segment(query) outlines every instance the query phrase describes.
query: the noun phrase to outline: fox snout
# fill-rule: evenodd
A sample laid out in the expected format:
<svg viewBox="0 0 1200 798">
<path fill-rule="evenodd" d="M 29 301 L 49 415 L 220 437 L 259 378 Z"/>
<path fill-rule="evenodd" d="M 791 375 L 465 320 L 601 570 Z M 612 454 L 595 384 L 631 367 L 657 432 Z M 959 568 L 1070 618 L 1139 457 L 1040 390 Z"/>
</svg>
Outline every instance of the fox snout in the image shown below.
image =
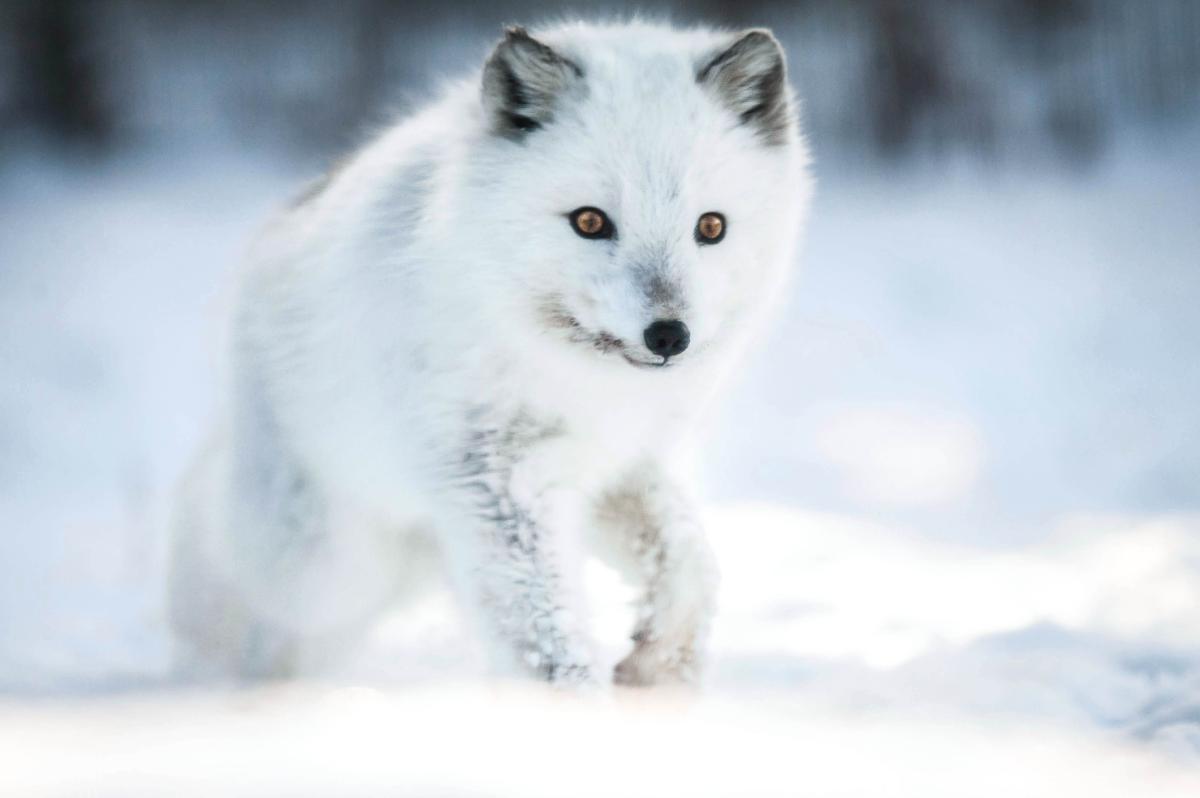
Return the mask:
<svg viewBox="0 0 1200 798">
<path fill-rule="evenodd" d="M 663 357 L 664 361 L 683 352 L 688 348 L 690 341 L 690 332 L 686 324 L 679 320 L 658 320 L 649 325 L 644 331 L 643 338 L 647 347 L 653 354 Z"/>
</svg>

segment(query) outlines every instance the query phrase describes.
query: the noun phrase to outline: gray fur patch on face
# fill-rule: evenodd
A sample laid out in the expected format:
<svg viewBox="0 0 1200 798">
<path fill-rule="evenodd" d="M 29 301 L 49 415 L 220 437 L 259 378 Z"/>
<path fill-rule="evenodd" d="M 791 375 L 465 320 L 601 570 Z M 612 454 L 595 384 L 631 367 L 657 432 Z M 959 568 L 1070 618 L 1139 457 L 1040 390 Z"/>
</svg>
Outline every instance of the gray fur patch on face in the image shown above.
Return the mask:
<svg viewBox="0 0 1200 798">
<path fill-rule="evenodd" d="M 679 358 L 660 358 L 656 356 L 649 359 L 635 347 L 628 346 L 624 340 L 608 332 L 588 330 L 567 308 L 560 295 L 545 295 L 538 304 L 539 315 L 543 324 L 549 329 L 559 331 L 568 341 L 584 345 L 603 355 L 618 354 L 629 364 L 636 367 L 653 369 L 664 368 L 677 363 Z"/>
<path fill-rule="evenodd" d="M 697 82 L 715 94 L 718 100 L 736 114 L 741 124 L 751 126 L 766 145 L 776 146 L 785 144 L 793 127 L 793 118 L 787 84 L 784 52 L 775 37 L 768 30 L 756 29 L 744 32 L 728 47 L 703 61 L 697 73 Z"/>
<path fill-rule="evenodd" d="M 647 302 L 661 314 L 672 315 L 678 315 L 682 312 L 681 291 L 677 282 L 663 275 L 661 270 L 656 269 L 645 272 L 641 277 L 641 282 Z"/>
<path fill-rule="evenodd" d="M 582 85 L 584 72 L 577 64 L 531 36 L 522 27 L 510 27 L 485 64 L 482 83 L 482 100 L 494 133 L 518 141 L 526 134 L 547 125 L 553 118 L 556 107 L 565 93 L 573 87 Z"/>
<path fill-rule="evenodd" d="M 648 297 L 653 304 L 666 304 L 674 300 L 676 292 L 674 288 L 665 278 L 658 274 L 653 274 L 647 282 L 646 291 Z"/>
<path fill-rule="evenodd" d="M 620 338 L 604 331 L 594 332 L 587 329 L 568 310 L 561 295 L 553 294 L 543 297 L 538 304 L 539 314 L 542 321 L 549 328 L 565 332 L 570 341 L 590 345 L 601 353 L 608 353 L 622 348 L 624 344 Z"/>
<path fill-rule="evenodd" d="M 643 296 L 646 308 L 655 317 L 672 317 L 684 313 L 684 293 L 673 257 L 671 245 L 662 240 L 644 244 L 632 255 L 629 268 L 631 277 Z"/>
</svg>

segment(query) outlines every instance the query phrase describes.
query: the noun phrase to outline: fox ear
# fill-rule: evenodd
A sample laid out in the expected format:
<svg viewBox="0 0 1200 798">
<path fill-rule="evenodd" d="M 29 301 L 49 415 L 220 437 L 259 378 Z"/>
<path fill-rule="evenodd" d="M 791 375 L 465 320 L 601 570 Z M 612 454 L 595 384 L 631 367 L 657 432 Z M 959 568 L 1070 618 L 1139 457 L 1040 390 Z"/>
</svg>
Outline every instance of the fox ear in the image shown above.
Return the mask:
<svg viewBox="0 0 1200 798">
<path fill-rule="evenodd" d="M 555 107 L 561 95 L 574 84 L 582 80 L 583 73 L 579 66 L 528 34 L 524 28 L 514 26 L 506 29 L 504 38 L 496 47 L 484 67 L 482 83 L 482 100 L 492 128 L 497 134 L 512 138 L 519 138 L 531 131 L 542 127 L 552 119 Z"/>
<path fill-rule="evenodd" d="M 771 146 L 784 143 L 792 123 L 789 92 L 787 87 L 785 57 L 781 45 L 767 29 L 752 29 L 738 34 L 732 43 L 716 53 L 706 56 L 702 61 L 696 77 L 698 83 L 709 90 L 746 125 L 753 127 L 763 141 Z"/>
</svg>

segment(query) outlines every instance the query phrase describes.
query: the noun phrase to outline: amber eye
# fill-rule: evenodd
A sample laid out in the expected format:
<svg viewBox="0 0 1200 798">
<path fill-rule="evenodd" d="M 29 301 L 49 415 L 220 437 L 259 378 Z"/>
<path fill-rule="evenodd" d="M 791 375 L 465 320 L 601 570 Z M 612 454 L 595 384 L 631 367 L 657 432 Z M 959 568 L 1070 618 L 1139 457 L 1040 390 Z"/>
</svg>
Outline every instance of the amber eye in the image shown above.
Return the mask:
<svg viewBox="0 0 1200 798">
<path fill-rule="evenodd" d="M 598 209 L 590 207 L 583 207 L 572 212 L 569 217 L 572 226 L 576 233 L 584 238 L 593 239 L 604 239 L 613 238 L 615 234 L 615 228 L 605 214 Z"/>
<path fill-rule="evenodd" d="M 700 216 L 697 222 L 695 233 L 696 240 L 703 244 L 714 244 L 722 240 L 725 234 L 726 224 L 722 214 L 715 212 L 709 212 Z"/>
</svg>

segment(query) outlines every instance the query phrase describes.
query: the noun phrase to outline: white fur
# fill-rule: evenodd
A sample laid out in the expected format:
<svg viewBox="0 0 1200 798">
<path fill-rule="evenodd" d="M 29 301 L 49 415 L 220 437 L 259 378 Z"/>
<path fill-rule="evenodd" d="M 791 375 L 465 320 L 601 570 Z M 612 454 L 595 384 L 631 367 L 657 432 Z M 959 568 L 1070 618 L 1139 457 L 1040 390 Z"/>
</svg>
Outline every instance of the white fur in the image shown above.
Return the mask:
<svg viewBox="0 0 1200 798">
<path fill-rule="evenodd" d="M 497 667 L 564 684 L 599 682 L 583 627 L 577 573 L 584 546 L 594 544 L 643 589 L 632 653 L 617 668 L 617 681 L 638 684 L 694 680 L 699 672 L 717 577 L 687 491 L 687 447 L 698 417 L 782 289 L 811 188 L 798 132 L 770 147 L 695 79 L 699 65 L 734 41 L 734 34 L 633 24 L 605 27 L 578 24 L 534 34 L 583 69 L 583 86 L 559 106 L 551 123 L 518 141 L 491 132 L 476 76 L 357 153 L 316 194 L 283 215 L 266 231 L 242 274 L 231 325 L 230 374 L 224 420 L 184 484 L 176 532 L 171 614 L 181 640 L 197 658 L 248 675 L 288 674 L 302 658 L 334 652 L 420 577 L 438 573 L 436 552 L 492 649 Z M 678 313 L 691 330 L 692 346 L 663 369 L 630 362 L 653 363 L 641 332 L 653 320 Z M 602 208 L 618 226 L 614 243 L 575 235 L 565 216 L 582 205 Z M 700 247 L 692 237 L 697 217 L 711 210 L 725 214 L 729 232 L 719 244 Z M 673 283 L 669 309 L 653 303 L 634 275 L 651 266 Z M 580 327 L 565 329 L 547 320 L 548 306 L 573 315 Z M 600 332 L 623 344 L 604 353 L 581 337 Z"/>
</svg>

